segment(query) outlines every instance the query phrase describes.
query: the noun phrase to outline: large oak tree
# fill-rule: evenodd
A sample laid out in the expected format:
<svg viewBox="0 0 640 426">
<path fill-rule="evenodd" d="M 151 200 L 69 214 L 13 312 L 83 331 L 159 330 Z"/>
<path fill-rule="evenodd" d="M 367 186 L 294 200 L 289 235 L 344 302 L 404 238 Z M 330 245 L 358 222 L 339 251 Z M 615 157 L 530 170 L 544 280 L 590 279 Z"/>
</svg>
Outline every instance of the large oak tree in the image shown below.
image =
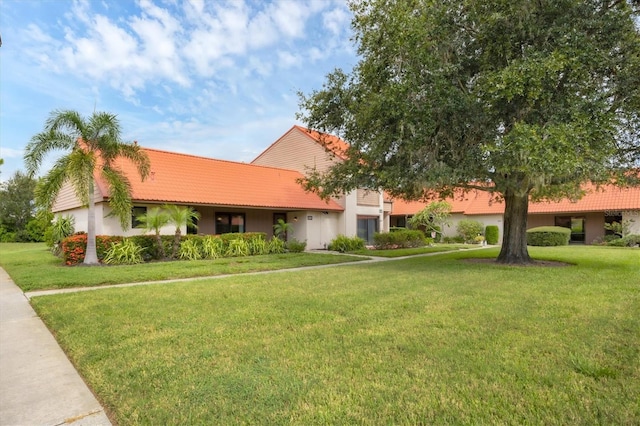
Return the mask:
<svg viewBox="0 0 640 426">
<path fill-rule="evenodd" d="M 322 89 L 301 96 L 301 119 L 312 129 L 338 135 L 350 143 L 347 161 L 336 164 L 328 173 L 309 172 L 305 185 L 327 197 L 360 187 L 388 190 L 392 195 L 412 199 L 423 199 L 429 193 L 447 197 L 459 189 L 488 190 L 505 203 L 503 246 L 497 261 L 505 263 L 530 263 L 526 242 L 526 225 L 529 199 L 580 197 L 580 185 L 586 182 L 629 184 L 640 155 L 640 34 L 637 24 L 640 2 L 619 0 L 364 0 L 350 3 L 354 16 L 352 24 L 360 61 L 349 74 L 339 69 L 328 75 Z"/>
</svg>

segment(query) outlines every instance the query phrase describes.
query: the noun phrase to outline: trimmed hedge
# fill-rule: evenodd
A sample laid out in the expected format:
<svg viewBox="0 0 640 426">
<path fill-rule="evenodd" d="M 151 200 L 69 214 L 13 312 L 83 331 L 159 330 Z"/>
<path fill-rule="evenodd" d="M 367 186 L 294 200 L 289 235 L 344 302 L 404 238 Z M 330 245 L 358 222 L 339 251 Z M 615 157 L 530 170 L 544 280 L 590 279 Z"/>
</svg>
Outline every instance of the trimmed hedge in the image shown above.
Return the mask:
<svg viewBox="0 0 640 426">
<path fill-rule="evenodd" d="M 488 225 L 485 229 L 485 237 L 487 244 L 494 245 L 498 243 L 499 239 L 499 227 L 496 225 Z"/>
<path fill-rule="evenodd" d="M 81 263 L 84 261 L 87 242 L 87 233 L 77 233 L 64 239 L 61 244 L 63 260 L 66 265 L 76 265 Z M 98 260 L 102 262 L 111 246 L 114 243 L 122 242 L 123 237 L 117 236 L 106 236 L 100 235 L 96 237 L 96 248 Z"/>
<path fill-rule="evenodd" d="M 229 256 L 256 255 L 286 252 L 288 247 L 281 241 L 266 241 L 266 233 L 255 232 L 251 233 L 231 233 L 214 236 L 190 235 L 182 235 L 181 240 L 181 246 L 177 258 L 195 260 L 205 258 L 213 258 Z M 87 239 L 87 233 L 77 233 L 63 240 L 61 245 L 63 260 L 66 265 L 76 265 L 83 262 L 85 255 Z M 155 235 L 136 235 L 127 238 L 132 244 L 141 248 L 140 253 L 144 262 L 155 260 L 161 260 Z M 121 242 L 124 238 L 120 236 L 106 236 L 98 235 L 96 239 L 98 261 L 103 262 L 112 244 Z M 161 239 L 166 253 L 170 253 L 174 235 L 162 235 Z M 304 250 L 307 242 L 293 242 L 290 251 Z"/>
<path fill-rule="evenodd" d="M 374 245 L 376 249 L 385 249 L 406 248 L 421 247 L 426 245 L 428 241 L 422 231 L 414 230 L 408 230 L 405 229 L 401 230 L 394 230 L 393 232 L 383 233 L 376 233 L 374 236 Z"/>
<path fill-rule="evenodd" d="M 357 237 L 348 237 L 344 235 L 339 235 L 329 243 L 328 250 L 337 251 L 342 253 L 354 251 L 363 250 L 366 248 L 364 239 Z"/>
<path fill-rule="evenodd" d="M 538 227 L 527 230 L 527 244 L 531 246 L 553 246 L 568 245 L 570 240 L 571 233 L 571 229 L 563 227 L 553 226 L 545 226 L 541 227 Z"/>
</svg>

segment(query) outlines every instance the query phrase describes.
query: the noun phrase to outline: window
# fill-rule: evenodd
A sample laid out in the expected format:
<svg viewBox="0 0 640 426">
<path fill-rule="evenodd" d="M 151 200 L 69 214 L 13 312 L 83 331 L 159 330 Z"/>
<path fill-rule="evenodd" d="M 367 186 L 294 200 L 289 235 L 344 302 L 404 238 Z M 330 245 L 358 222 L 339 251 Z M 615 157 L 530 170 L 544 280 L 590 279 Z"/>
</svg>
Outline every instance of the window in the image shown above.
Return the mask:
<svg viewBox="0 0 640 426">
<path fill-rule="evenodd" d="M 136 228 L 141 225 L 141 223 L 138 219 L 139 216 L 148 214 L 147 213 L 147 207 L 143 207 L 135 206 L 132 209 L 132 213 L 131 226 L 132 228 Z"/>
<path fill-rule="evenodd" d="M 359 217 L 357 221 L 357 236 L 365 240 L 366 244 L 371 245 L 374 243 L 374 235 L 378 230 L 378 225 L 379 221 L 377 217 Z"/>
<path fill-rule="evenodd" d="M 199 222 L 198 218 L 194 218 L 193 221 L 193 227 L 189 226 L 187 228 L 187 234 L 191 234 L 194 235 L 198 234 L 198 226 Z"/>
<path fill-rule="evenodd" d="M 215 216 L 215 234 L 234 233 L 245 233 L 245 215 L 240 213 L 217 213 Z"/>
<path fill-rule="evenodd" d="M 622 221 L 622 216 L 621 212 L 615 212 L 614 211 L 615 215 L 610 215 L 612 214 L 605 215 L 605 235 L 617 235 L 621 236 L 622 226 L 621 227 Z M 612 224 L 616 223 L 616 225 Z"/>
<path fill-rule="evenodd" d="M 570 242 L 575 243 L 585 243 L 585 217 L 557 216 L 555 219 L 555 225 L 571 229 L 571 233 Z"/>
</svg>

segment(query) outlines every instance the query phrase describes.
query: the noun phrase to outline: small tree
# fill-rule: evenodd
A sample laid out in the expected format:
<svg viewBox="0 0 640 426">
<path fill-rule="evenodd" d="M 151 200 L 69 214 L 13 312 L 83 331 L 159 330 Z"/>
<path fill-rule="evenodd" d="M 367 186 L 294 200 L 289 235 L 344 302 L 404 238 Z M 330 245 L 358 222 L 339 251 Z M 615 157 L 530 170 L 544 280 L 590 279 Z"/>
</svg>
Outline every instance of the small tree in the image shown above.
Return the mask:
<svg viewBox="0 0 640 426">
<path fill-rule="evenodd" d="M 476 237 L 482 234 L 484 229 L 484 225 L 480 222 L 475 220 L 464 219 L 459 222 L 457 226 L 457 233 L 465 239 L 465 243 L 472 243 L 475 241 Z"/>
<path fill-rule="evenodd" d="M 630 234 L 631 225 L 634 221 L 630 219 L 619 222 L 615 221 L 611 223 L 605 223 L 605 229 L 613 232 L 613 234 L 621 238 L 622 238 Z"/>
<path fill-rule="evenodd" d="M 174 239 L 172 249 L 172 257 L 175 258 L 178 254 L 178 250 L 180 245 L 181 233 L 181 228 L 184 226 L 188 228 L 197 228 L 196 222 L 201 215 L 190 207 L 182 207 L 174 205 L 164 206 L 169 218 L 168 222 L 176 227 L 175 230 Z"/>
<path fill-rule="evenodd" d="M 149 208 L 146 214 L 142 214 L 136 218 L 141 223 L 138 227 L 143 229 L 145 232 L 149 232 L 153 231 L 155 234 L 156 241 L 158 248 L 158 254 L 161 260 L 166 257 L 164 247 L 160 233 L 161 228 L 168 224 L 170 219 L 168 213 L 158 207 L 154 207 L 150 209 Z"/>
<path fill-rule="evenodd" d="M 283 219 L 278 219 L 276 224 L 273 225 L 274 233 L 275 237 L 282 240 L 282 241 L 286 241 L 290 233 L 293 233 L 293 225 L 284 221 Z"/>
<path fill-rule="evenodd" d="M 437 201 L 431 203 L 422 210 L 413 216 L 409 221 L 409 223 L 413 228 L 424 227 L 425 232 L 429 237 L 432 232 L 442 234 L 443 226 L 451 224 L 451 213 L 452 205 L 445 201 Z"/>
</svg>

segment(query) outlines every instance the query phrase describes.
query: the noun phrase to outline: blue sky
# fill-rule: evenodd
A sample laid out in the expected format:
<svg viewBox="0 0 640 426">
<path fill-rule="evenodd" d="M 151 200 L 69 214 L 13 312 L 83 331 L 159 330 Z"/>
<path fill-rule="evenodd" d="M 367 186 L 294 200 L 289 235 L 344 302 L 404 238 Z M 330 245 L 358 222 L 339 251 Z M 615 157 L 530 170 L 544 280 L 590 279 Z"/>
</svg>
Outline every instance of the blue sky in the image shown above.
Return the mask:
<svg viewBox="0 0 640 426">
<path fill-rule="evenodd" d="M 295 114 L 299 111 L 297 91 L 307 93 L 321 88 L 327 74 L 336 68 L 351 70 L 357 60 L 350 29 L 351 14 L 344 1 L 332 0 L 214 0 L 201 1 L 161 0 L 76 1 L 66 0 L 1 0 L 0 5 L 0 156 L 5 162 L 0 169 L 0 180 L 9 179 L 16 170 L 24 170 L 23 151 L 32 136 L 41 130 L 50 112 L 56 109 L 73 109 L 88 117 L 94 110 L 118 114 L 126 142 L 137 140 L 142 146 L 231 160 L 248 162 L 296 123 Z"/>
</svg>

